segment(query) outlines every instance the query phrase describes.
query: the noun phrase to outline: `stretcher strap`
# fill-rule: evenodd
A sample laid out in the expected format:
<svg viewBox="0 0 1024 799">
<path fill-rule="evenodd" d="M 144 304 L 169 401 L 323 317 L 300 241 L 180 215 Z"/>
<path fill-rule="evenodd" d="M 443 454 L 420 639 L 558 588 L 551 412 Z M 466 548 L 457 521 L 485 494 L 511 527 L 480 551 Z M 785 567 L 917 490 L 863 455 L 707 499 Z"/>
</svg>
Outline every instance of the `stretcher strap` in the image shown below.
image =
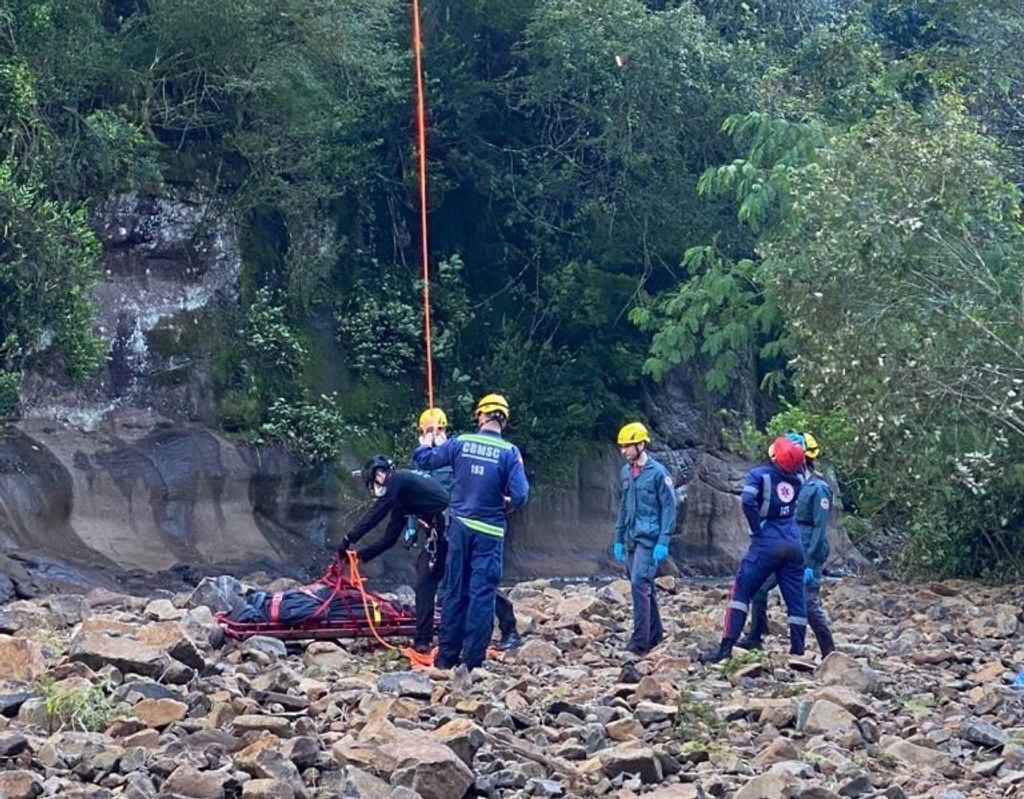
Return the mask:
<svg viewBox="0 0 1024 799">
<path fill-rule="evenodd" d="M 370 601 L 365 588 L 363 579 L 359 571 L 358 556 L 354 551 L 349 550 L 347 553 L 352 584 L 357 587 L 361 595 L 367 623 L 374 638 L 387 649 L 393 651 L 397 649 L 407 658 L 414 667 L 433 667 L 434 651 L 426 655 L 417 652 L 411 647 L 398 648 L 387 641 L 378 633 L 373 616 L 370 610 Z"/>
</svg>

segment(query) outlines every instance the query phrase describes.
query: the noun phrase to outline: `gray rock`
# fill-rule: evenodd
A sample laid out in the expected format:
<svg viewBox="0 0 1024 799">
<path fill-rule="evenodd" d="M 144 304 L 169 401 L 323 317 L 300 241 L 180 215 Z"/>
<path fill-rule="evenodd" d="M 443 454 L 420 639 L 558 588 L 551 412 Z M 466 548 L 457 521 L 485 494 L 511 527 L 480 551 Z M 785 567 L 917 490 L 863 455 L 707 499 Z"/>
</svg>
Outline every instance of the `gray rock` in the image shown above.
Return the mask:
<svg viewBox="0 0 1024 799">
<path fill-rule="evenodd" d="M 502 708 L 495 707 L 488 711 L 482 720 L 483 728 L 490 729 L 498 729 L 502 728 L 511 729 L 515 729 L 515 723 L 510 713 Z"/>
<path fill-rule="evenodd" d="M 0 715 L 10 718 L 17 716 L 20 708 L 23 703 L 37 695 L 29 691 L 21 691 L 12 693 L 0 693 Z"/>
<path fill-rule="evenodd" d="M 661 782 L 663 775 L 660 761 L 654 753 L 653 749 L 636 747 L 626 744 L 606 752 L 601 753 L 602 770 L 610 780 L 620 775 L 638 775 L 643 783 L 651 784 Z"/>
<path fill-rule="evenodd" d="M 22 627 L 21 622 L 16 619 L 13 614 L 0 609 L 0 634 L 14 634 Z M 2 583 L 0 586 L 0 602 L 4 602 Z M 0 584 L 5 576 L 0 573 Z"/>
<path fill-rule="evenodd" d="M 151 778 L 147 775 L 136 773 L 128 775 L 125 785 L 124 799 L 156 799 L 157 793 Z"/>
<path fill-rule="evenodd" d="M 39 777 L 31 772 L 23 770 L 0 772 L 0 797 L 7 799 L 33 799 L 43 793 L 43 787 Z"/>
<path fill-rule="evenodd" d="M 563 797 L 565 792 L 564 788 L 560 782 L 550 779 L 532 778 L 527 782 L 526 789 L 529 796 L 540 797 Z"/>
<path fill-rule="evenodd" d="M 290 785 L 279 780 L 269 779 L 253 779 L 244 783 L 242 787 L 242 799 L 295 799 L 295 793 Z"/>
<path fill-rule="evenodd" d="M 429 699 L 433 693 L 434 685 L 430 679 L 423 672 L 409 671 L 400 672 L 384 672 L 378 679 L 378 690 L 382 693 L 425 699 Z"/>
<path fill-rule="evenodd" d="M 387 782 L 376 776 L 356 767 L 350 765 L 339 771 L 324 773 L 320 787 L 327 792 L 327 796 L 337 796 L 341 799 L 389 799 L 394 789 Z"/>
<path fill-rule="evenodd" d="M 28 739 L 19 733 L 14 733 L 5 735 L 0 734 L 0 759 L 13 758 L 28 748 Z"/>
<path fill-rule="evenodd" d="M 125 683 L 114 690 L 112 697 L 113 702 L 126 702 L 133 704 L 143 699 L 171 699 L 179 701 L 183 700 L 182 692 L 167 687 L 159 683 L 148 680 L 134 680 Z"/>
<path fill-rule="evenodd" d="M 386 745 L 383 749 L 385 753 L 397 755 L 400 759 L 397 767 L 390 777 L 392 785 L 410 788 L 422 795 L 423 799 L 446 799 L 463 796 L 474 781 L 473 773 L 452 750 L 443 745 L 425 741 L 414 741 L 407 743 Z"/>
<path fill-rule="evenodd" d="M 490 775 L 490 780 L 493 787 L 501 789 L 517 789 L 525 787 L 528 781 L 527 777 L 523 772 L 509 768 L 504 768 Z"/>
<path fill-rule="evenodd" d="M 242 651 L 246 654 L 254 652 L 275 658 L 283 658 L 287 656 L 287 649 L 285 644 L 282 640 L 268 636 L 261 636 L 257 635 L 246 639 L 242 647 Z"/>
<path fill-rule="evenodd" d="M 838 792 L 840 796 L 854 799 L 874 793 L 875 789 L 868 775 L 864 774 L 860 774 L 846 781 L 840 785 Z"/>
<path fill-rule="evenodd" d="M 113 665 L 123 673 L 134 673 L 157 678 L 164 675 L 171 663 L 171 659 L 164 651 L 129 638 L 115 637 L 102 632 L 78 633 L 72 640 L 68 655 L 71 660 L 83 662 L 95 671 L 107 665 Z"/>
<path fill-rule="evenodd" d="M 245 605 L 244 594 L 244 588 L 237 578 L 227 575 L 222 575 L 217 577 L 207 577 L 203 579 L 190 595 L 186 603 L 186 608 L 195 608 L 202 606 L 208 607 L 213 612 L 229 612 L 239 609 Z"/>
<path fill-rule="evenodd" d="M 177 794 L 195 799 L 223 799 L 225 794 L 224 787 L 231 777 L 224 771 L 200 771 L 190 766 L 183 764 L 175 769 L 167 778 L 161 787 L 161 795 Z"/>
<path fill-rule="evenodd" d="M 440 727 L 430 733 L 432 737 L 451 748 L 455 753 L 468 767 L 472 768 L 475 755 L 486 740 L 486 735 L 480 727 L 468 719 L 462 718 L 456 718 L 447 722 Z"/>
<path fill-rule="evenodd" d="M 284 756 L 300 769 L 307 768 L 315 765 L 321 750 L 320 744 L 316 739 L 305 736 L 297 736 L 287 740 L 281 750 Z"/>
<path fill-rule="evenodd" d="M 1009 736 L 1002 730 L 994 725 L 975 718 L 971 718 L 964 722 L 960 730 L 960 736 L 970 742 L 980 746 L 994 748 L 1003 746 L 1007 741 Z"/>
<path fill-rule="evenodd" d="M 656 723 L 662 722 L 674 718 L 677 709 L 675 706 L 644 701 L 638 704 L 634 713 L 636 720 L 646 727 Z"/>
</svg>

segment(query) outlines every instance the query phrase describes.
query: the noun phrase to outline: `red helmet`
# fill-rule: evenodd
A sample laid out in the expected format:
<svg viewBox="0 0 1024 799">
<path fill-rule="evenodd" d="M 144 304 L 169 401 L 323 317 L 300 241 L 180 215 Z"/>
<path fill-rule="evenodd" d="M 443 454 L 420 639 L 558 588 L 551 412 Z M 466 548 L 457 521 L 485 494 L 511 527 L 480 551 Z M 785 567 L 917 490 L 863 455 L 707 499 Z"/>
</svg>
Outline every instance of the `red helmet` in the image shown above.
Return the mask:
<svg viewBox="0 0 1024 799">
<path fill-rule="evenodd" d="M 794 473 L 805 463 L 805 451 L 799 444 L 784 436 L 780 436 L 774 440 L 769 449 L 769 456 L 775 465 L 787 473 Z"/>
</svg>

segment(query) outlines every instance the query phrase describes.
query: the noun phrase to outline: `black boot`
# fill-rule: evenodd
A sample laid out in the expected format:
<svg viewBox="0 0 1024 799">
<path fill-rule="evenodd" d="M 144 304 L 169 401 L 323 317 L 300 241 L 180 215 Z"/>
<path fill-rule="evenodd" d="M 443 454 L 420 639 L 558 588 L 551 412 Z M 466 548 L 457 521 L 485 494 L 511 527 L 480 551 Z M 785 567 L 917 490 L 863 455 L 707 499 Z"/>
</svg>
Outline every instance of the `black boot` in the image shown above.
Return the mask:
<svg viewBox="0 0 1024 799">
<path fill-rule="evenodd" d="M 517 632 L 510 632 L 509 634 L 502 636 L 499 642 L 495 645 L 495 649 L 502 651 L 508 651 L 517 648 L 523 644 L 522 639 Z"/>
<path fill-rule="evenodd" d="M 737 642 L 736 646 L 749 651 L 752 650 L 763 650 L 763 640 L 760 638 L 756 638 L 748 635 Z"/>
<path fill-rule="evenodd" d="M 717 648 L 706 650 L 700 654 L 700 661 L 704 663 L 716 663 L 727 659 L 732 656 L 732 650 L 735 642 L 727 638 L 722 640 Z"/>
</svg>

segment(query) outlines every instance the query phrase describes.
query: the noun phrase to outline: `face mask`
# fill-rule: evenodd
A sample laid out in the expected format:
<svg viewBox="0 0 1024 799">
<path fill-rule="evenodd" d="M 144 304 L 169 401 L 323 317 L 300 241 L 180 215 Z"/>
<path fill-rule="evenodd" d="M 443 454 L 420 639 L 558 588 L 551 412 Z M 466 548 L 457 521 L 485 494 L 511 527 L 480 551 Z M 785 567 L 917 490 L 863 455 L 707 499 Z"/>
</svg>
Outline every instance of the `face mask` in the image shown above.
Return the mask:
<svg viewBox="0 0 1024 799">
<path fill-rule="evenodd" d="M 373 493 L 375 497 L 381 497 L 385 495 L 387 490 L 386 486 L 381 484 L 374 483 L 373 488 Z"/>
</svg>

